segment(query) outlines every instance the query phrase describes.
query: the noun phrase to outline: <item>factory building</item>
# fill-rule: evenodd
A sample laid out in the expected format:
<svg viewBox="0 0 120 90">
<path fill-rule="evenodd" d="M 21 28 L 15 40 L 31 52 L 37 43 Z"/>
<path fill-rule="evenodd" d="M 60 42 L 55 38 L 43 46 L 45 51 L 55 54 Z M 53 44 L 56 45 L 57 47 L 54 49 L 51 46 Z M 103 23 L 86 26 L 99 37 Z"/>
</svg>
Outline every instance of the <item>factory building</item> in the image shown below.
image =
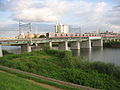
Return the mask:
<svg viewBox="0 0 120 90">
<path fill-rule="evenodd" d="M 67 25 L 60 24 L 56 24 L 55 27 L 55 33 L 69 33 L 69 26 Z"/>
</svg>

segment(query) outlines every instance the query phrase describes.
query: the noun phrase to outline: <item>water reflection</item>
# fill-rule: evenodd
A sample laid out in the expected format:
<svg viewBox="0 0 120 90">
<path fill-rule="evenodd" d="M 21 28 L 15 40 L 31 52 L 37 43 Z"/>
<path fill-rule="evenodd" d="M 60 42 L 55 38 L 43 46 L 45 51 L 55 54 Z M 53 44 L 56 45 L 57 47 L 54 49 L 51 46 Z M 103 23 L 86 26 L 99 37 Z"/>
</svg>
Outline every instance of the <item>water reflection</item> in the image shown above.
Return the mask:
<svg viewBox="0 0 120 90">
<path fill-rule="evenodd" d="M 7 51 L 11 53 L 17 54 L 21 53 L 21 47 L 19 46 L 2 46 L 2 49 Z"/>
<path fill-rule="evenodd" d="M 72 55 L 75 56 L 80 56 L 80 50 L 78 49 L 79 50 L 75 49 L 70 50 L 72 51 Z"/>
<path fill-rule="evenodd" d="M 75 56 L 79 56 L 83 57 L 83 58 L 88 60 L 91 61 L 96 61 L 109 62 L 120 66 L 120 53 L 119 55 L 120 51 L 120 48 L 114 49 L 116 48 L 109 48 L 97 47 L 93 47 L 90 49 L 84 49 L 76 50 L 72 50 L 73 55 Z"/>
</svg>

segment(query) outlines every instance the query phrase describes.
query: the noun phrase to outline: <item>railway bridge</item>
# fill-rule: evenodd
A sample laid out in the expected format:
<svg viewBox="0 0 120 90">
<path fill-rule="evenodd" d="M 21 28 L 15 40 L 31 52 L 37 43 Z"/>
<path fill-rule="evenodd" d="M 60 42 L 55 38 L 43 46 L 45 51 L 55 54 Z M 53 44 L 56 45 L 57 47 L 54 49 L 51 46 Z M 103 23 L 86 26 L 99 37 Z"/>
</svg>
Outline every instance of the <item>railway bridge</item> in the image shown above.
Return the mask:
<svg viewBox="0 0 120 90">
<path fill-rule="evenodd" d="M 21 46 L 21 52 L 31 52 L 33 47 L 42 48 L 46 45 L 50 47 L 51 48 L 53 47 L 53 43 L 58 43 L 58 49 L 61 50 L 68 50 L 68 42 L 70 42 L 71 49 L 75 49 L 86 48 L 90 48 L 98 46 L 101 47 L 103 46 L 103 41 L 108 42 L 106 41 L 115 40 L 120 40 L 120 37 L 102 37 L 98 36 L 94 37 L 90 36 L 92 37 L 84 37 L 68 38 L 43 38 L 27 39 L 6 39 L 8 40 L 4 39 L 0 39 L 0 55 L 2 58 L 3 54 L 2 52 L 2 48 L 1 46 Z"/>
</svg>

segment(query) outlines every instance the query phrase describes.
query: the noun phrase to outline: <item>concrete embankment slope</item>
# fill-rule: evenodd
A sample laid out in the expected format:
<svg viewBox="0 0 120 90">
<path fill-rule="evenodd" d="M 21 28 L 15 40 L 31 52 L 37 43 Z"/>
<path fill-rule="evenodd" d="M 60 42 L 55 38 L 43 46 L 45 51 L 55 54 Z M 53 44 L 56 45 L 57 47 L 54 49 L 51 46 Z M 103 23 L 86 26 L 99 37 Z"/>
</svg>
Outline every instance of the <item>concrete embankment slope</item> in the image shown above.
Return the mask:
<svg viewBox="0 0 120 90">
<path fill-rule="evenodd" d="M 62 81 L 53 79 L 51 78 L 46 77 L 38 75 L 32 73 L 26 72 L 16 69 L 10 68 L 5 66 L 1 66 L 0 64 L 0 69 L 2 69 L 6 71 L 7 69 L 7 71 L 11 71 L 25 75 L 27 75 L 38 78 L 39 79 L 41 79 L 52 82 L 62 85 L 69 86 L 67 87 L 77 88 L 81 90 L 81 89 L 84 90 L 99 90 L 97 89 L 92 88 L 88 87 L 87 87 L 80 85 L 75 84 Z"/>
</svg>

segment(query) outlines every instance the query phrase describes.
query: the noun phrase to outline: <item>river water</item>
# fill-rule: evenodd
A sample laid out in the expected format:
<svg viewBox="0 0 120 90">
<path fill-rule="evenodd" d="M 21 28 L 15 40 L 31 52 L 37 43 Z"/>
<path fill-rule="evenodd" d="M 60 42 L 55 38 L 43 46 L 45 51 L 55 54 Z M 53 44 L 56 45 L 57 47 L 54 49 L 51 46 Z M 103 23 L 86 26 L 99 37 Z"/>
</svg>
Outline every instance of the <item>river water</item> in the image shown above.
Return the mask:
<svg viewBox="0 0 120 90">
<path fill-rule="evenodd" d="M 92 61 L 100 61 L 104 62 L 108 63 L 106 62 L 112 63 L 116 65 L 120 66 L 120 48 L 109 48 L 97 47 L 93 47 L 90 49 L 84 49 L 76 50 L 72 50 L 73 55 L 76 56 L 80 56 L 87 60 Z M 20 47 L 16 46 L 2 46 L 3 49 L 8 51 L 9 52 L 16 53 L 20 53 L 21 51 L 20 52 Z"/>
<path fill-rule="evenodd" d="M 100 61 L 108 63 L 112 63 L 118 66 L 120 66 L 120 48 L 108 48 L 98 47 L 94 47 L 90 49 L 73 50 L 72 51 L 73 55 L 76 56 L 80 56 L 87 60 L 92 61 Z"/>
</svg>

